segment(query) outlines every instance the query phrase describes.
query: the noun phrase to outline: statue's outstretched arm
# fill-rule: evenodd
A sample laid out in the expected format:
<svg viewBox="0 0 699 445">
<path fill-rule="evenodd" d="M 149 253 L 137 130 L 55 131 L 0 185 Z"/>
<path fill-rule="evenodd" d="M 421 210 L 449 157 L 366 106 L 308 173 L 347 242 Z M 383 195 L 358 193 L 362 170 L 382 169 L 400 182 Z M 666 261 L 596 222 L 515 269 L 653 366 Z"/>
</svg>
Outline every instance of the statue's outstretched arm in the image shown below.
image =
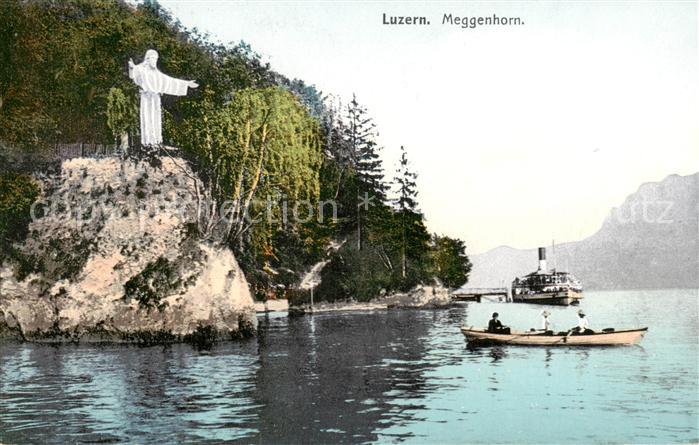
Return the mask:
<svg viewBox="0 0 699 445">
<path fill-rule="evenodd" d="M 128 62 L 128 69 L 129 77 L 133 79 L 134 77 L 134 70 L 136 66 L 132 59 L 130 58 Z"/>
<path fill-rule="evenodd" d="M 197 88 L 198 84 L 194 81 L 190 80 L 185 80 L 174 78 L 165 74 L 160 73 L 163 77 L 165 81 L 162 83 L 163 87 L 162 93 L 165 94 L 180 96 L 186 95 L 187 91 L 187 88 Z"/>
</svg>

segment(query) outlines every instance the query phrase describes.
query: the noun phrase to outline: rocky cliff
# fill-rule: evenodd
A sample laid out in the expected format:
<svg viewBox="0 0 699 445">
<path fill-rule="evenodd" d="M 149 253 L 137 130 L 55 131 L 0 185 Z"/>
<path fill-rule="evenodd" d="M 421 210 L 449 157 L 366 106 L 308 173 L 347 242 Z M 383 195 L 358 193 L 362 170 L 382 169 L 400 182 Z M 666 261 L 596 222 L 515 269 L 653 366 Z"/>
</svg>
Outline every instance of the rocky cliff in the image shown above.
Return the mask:
<svg viewBox="0 0 699 445">
<path fill-rule="evenodd" d="M 699 288 L 699 172 L 688 176 L 670 175 L 662 181 L 643 184 L 617 208 L 612 209 L 598 232 L 584 240 L 556 245 L 554 249 L 548 248 L 548 266 L 570 271 L 582 280 L 585 287 L 589 289 L 691 288 Z M 536 249 L 521 250 L 503 246 L 472 257 L 473 267 L 468 287 L 488 287 L 509 286 L 513 278 L 535 270 L 538 258 Z"/>
<path fill-rule="evenodd" d="M 0 335 L 39 341 L 173 341 L 229 338 L 252 333 L 257 328 L 253 302 L 246 280 L 231 251 L 198 240 L 194 224 L 197 195 L 190 177 L 194 174 L 181 158 L 155 157 L 149 160 L 91 159 L 79 158 L 63 162 L 60 172 L 41 177 L 42 201 L 36 204 L 27 240 L 18 246 L 14 261 L 7 261 L 0 269 Z"/>
</svg>

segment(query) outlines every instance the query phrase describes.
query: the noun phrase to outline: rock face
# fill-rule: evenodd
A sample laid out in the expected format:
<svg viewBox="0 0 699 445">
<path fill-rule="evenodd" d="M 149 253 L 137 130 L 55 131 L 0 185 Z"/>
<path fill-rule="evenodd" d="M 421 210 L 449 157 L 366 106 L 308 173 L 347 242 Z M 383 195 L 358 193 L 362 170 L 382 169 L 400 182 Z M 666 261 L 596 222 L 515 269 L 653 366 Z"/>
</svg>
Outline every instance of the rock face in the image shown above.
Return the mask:
<svg viewBox="0 0 699 445">
<path fill-rule="evenodd" d="M 42 178 L 43 202 L 36 206 L 36 217 L 30 225 L 28 239 L 18 248 L 20 260 L 0 267 L 0 335 L 39 341 L 178 341 L 205 337 L 211 339 L 230 338 L 254 332 L 257 325 L 253 302 L 245 277 L 231 251 L 200 241 L 194 233 L 197 197 L 192 178 L 194 174 L 181 158 L 157 157 L 147 161 L 79 158 L 63 162 L 60 174 Z"/>
<path fill-rule="evenodd" d="M 423 286 L 420 285 L 405 293 L 398 293 L 385 297 L 385 301 L 388 308 L 406 308 L 425 309 L 446 307 L 452 305 L 451 297 L 448 289 L 443 287 Z"/>
</svg>

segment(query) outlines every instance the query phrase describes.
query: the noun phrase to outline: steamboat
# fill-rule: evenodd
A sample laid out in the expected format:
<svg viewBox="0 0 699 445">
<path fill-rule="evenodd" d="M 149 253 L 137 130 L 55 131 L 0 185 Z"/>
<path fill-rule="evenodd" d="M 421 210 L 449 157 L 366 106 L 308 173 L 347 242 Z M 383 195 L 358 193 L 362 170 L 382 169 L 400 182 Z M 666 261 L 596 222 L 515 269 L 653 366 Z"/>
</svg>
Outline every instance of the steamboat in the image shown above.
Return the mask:
<svg viewBox="0 0 699 445">
<path fill-rule="evenodd" d="M 542 247 L 538 248 L 539 258 L 539 265 L 538 270 L 527 275 L 515 278 L 512 284 L 511 292 L 512 302 L 530 303 L 554 305 L 573 305 L 578 304 L 582 298 L 582 283 L 570 273 L 553 270 L 549 272 L 546 263 L 546 249 Z"/>
</svg>

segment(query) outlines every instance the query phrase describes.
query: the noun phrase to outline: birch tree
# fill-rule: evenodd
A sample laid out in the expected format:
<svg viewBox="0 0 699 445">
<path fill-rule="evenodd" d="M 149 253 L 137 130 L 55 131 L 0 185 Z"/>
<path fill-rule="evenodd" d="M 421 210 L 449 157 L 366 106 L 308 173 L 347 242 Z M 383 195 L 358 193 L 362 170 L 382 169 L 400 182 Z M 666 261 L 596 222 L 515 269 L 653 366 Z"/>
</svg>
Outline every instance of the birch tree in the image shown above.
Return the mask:
<svg viewBox="0 0 699 445">
<path fill-rule="evenodd" d="M 317 121 L 311 118 L 291 93 L 275 87 L 262 89 L 247 89 L 237 92 L 231 101 L 223 107 L 218 107 L 206 98 L 199 104 L 194 117 L 183 123 L 178 138 L 180 146 L 192 157 L 203 180 L 195 185 L 207 197 L 199 203 L 197 220 L 202 236 L 224 240 L 238 240 L 253 224 L 248 213 L 254 209 L 256 196 L 282 196 L 292 201 L 299 200 L 317 201 L 319 190 L 319 172 L 322 159 Z"/>
</svg>

